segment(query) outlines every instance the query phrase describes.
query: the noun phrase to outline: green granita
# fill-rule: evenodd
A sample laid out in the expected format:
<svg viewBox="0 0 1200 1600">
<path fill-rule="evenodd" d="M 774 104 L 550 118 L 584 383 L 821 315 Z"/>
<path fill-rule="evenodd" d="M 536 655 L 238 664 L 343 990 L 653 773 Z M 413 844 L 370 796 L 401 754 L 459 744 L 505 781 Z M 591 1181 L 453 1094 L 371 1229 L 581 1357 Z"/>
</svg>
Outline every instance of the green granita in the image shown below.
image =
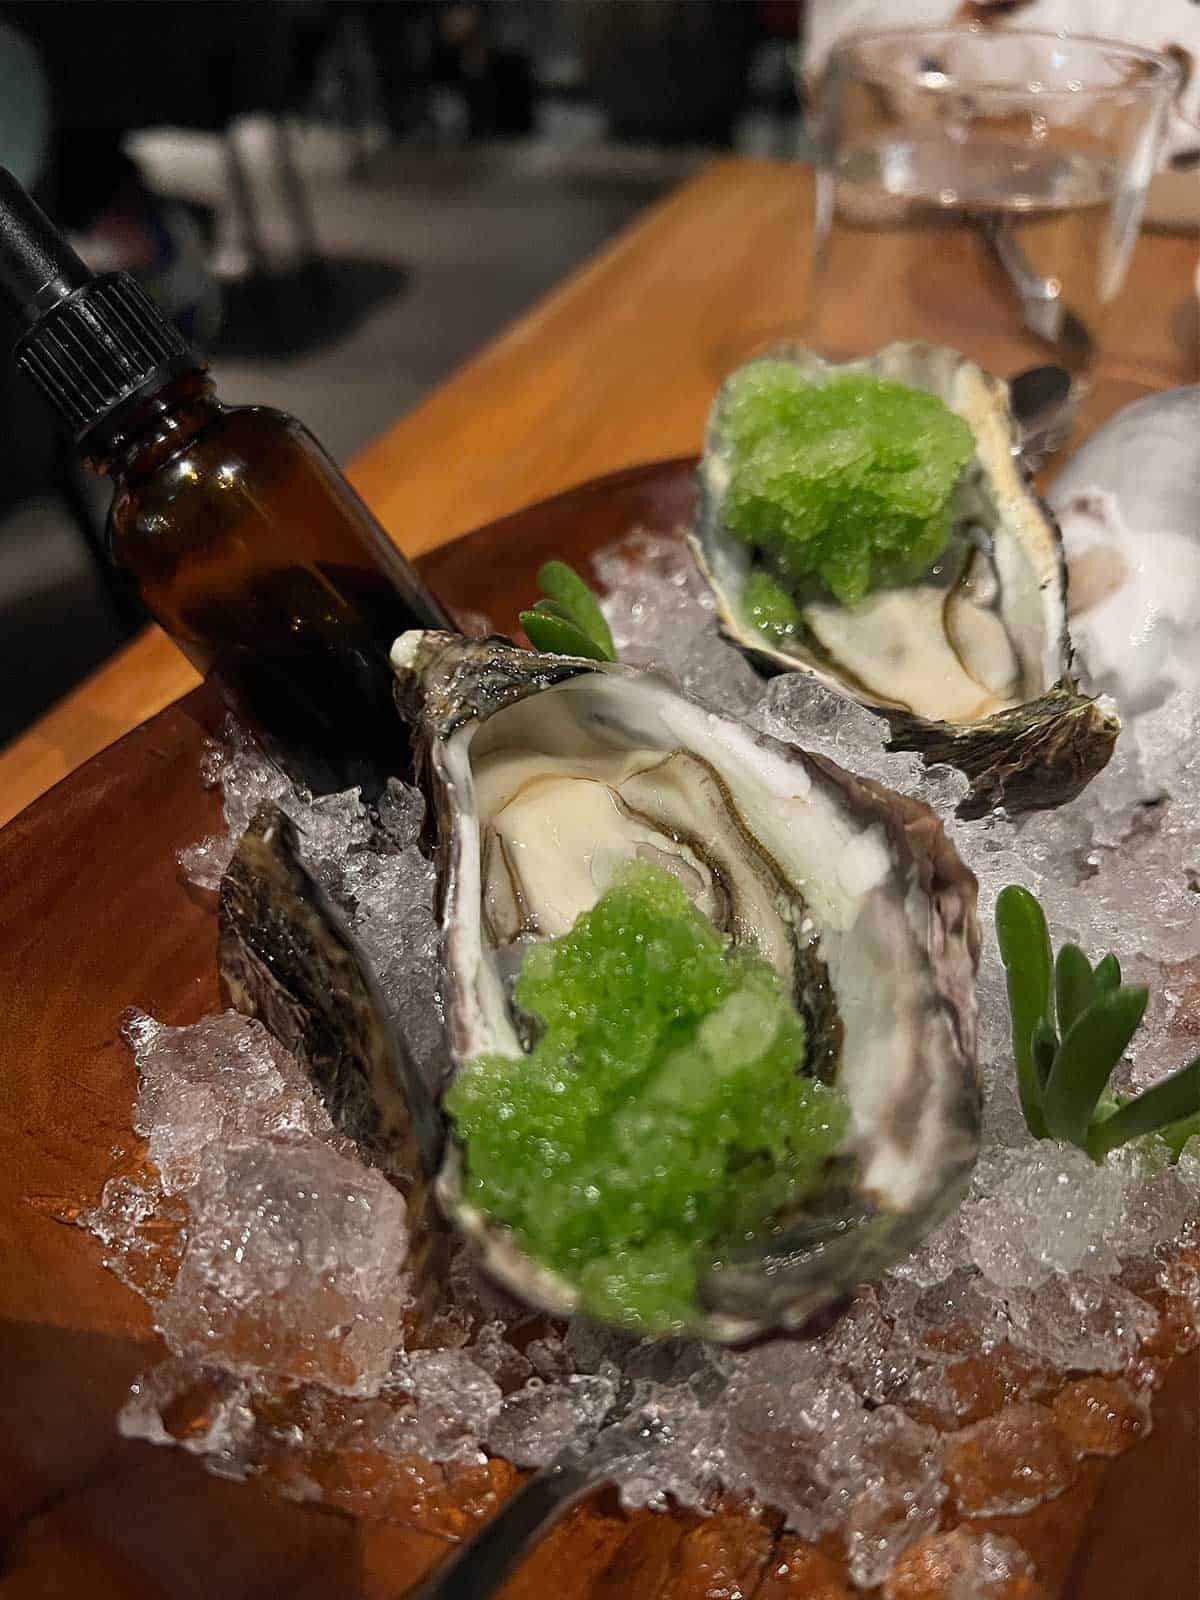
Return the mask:
<svg viewBox="0 0 1200 1600">
<path fill-rule="evenodd" d="M 873 586 L 914 576 L 932 565 L 952 535 L 952 493 L 975 449 L 972 428 L 933 394 L 867 375 L 848 374 L 819 383 L 808 382 L 791 362 L 767 359 L 744 368 L 730 379 L 721 417 L 731 449 L 731 478 L 721 514 L 731 535 L 758 548 L 783 584 L 800 588 L 818 580 L 843 605 L 857 604 Z"/>
<path fill-rule="evenodd" d="M 800 613 L 796 603 L 779 581 L 766 572 L 759 570 L 749 573 L 742 595 L 742 607 L 745 615 L 752 625 L 774 643 L 781 644 L 796 636 L 800 626 Z"/>
<path fill-rule="evenodd" d="M 803 1075 L 805 1025 L 774 969 L 755 956 L 739 951 L 692 905 L 676 878 L 660 869 L 634 862 L 564 936 L 530 946 L 514 988 L 514 1004 L 542 1028 L 531 1051 L 519 1058 L 489 1053 L 466 1063 L 446 1099 L 465 1149 L 467 1198 L 514 1231 L 526 1251 L 579 1286 L 585 1310 L 657 1334 L 677 1329 L 696 1312 L 696 1275 L 769 1225 L 772 1215 L 810 1191 L 844 1134 L 847 1114 L 841 1093 Z"/>
</svg>

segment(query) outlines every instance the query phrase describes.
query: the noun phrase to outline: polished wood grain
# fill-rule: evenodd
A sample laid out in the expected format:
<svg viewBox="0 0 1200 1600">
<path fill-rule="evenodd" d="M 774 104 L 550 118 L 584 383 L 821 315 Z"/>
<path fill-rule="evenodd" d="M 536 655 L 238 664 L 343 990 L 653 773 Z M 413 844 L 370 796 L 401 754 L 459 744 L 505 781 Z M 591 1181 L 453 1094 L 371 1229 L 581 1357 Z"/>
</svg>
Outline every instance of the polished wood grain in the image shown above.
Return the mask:
<svg viewBox="0 0 1200 1600">
<path fill-rule="evenodd" d="M 806 167 L 730 158 L 715 162 L 644 216 L 356 459 L 350 475 L 400 547 L 412 556 L 434 549 L 457 535 L 574 484 L 634 463 L 696 452 L 713 389 L 728 368 L 773 337 L 801 332 L 811 304 L 812 173 Z M 821 287 L 821 328 L 841 350 L 861 352 L 894 337 L 914 311 L 921 333 L 960 346 L 1007 373 L 1042 357 L 1006 329 L 989 327 L 979 259 L 877 240 L 860 252 L 843 233 Z M 196 676 L 152 629 L 64 701 L 0 757 L 0 824 L 100 749 L 194 685 Z M 1196 380 L 1195 232 L 1144 234 L 1136 246 L 1128 282 L 1111 315 L 1084 432 L 1123 403 L 1154 389 Z"/>
<path fill-rule="evenodd" d="M 178 879 L 175 852 L 218 824 L 218 804 L 199 784 L 199 749 L 221 714 L 207 687 L 189 695 L 74 772 L 0 833 L 0 959 L 9 1001 L 0 1046 L 0 1365 L 0 1561 L 5 1600 L 76 1596 L 90 1600 L 222 1600 L 283 1593 L 297 1600 L 397 1600 L 470 1527 L 473 1499 L 434 1472 L 425 1488 L 408 1485 L 383 1518 L 283 1500 L 267 1480 L 240 1485 L 209 1477 L 189 1455 L 117 1438 L 113 1419 L 132 1381 L 162 1355 L 144 1303 L 103 1268 L 99 1245 L 74 1224 L 113 1170 L 135 1164 L 141 1148 L 129 1129 L 135 1073 L 118 1031 L 122 1011 L 133 1003 L 176 1025 L 217 1006 L 214 906 Z M 1044 1587 L 1003 1600 L 1183 1600 L 1197 1571 L 1196 1361 L 1177 1362 L 1158 1404 L 1156 1433 L 1112 1466 L 1088 1460 L 1073 1488 L 1029 1517 L 977 1523 L 1021 1540 L 1037 1559 Z M 755 1600 L 854 1600 L 835 1542 L 813 1548 L 781 1532 L 778 1518 L 752 1518 L 729 1506 L 710 1518 L 622 1514 L 609 1491 L 584 1503 L 537 1549 L 508 1587 L 504 1600 L 705 1600 L 715 1593 Z M 531 595 L 536 564 L 553 550 L 586 565 L 589 551 L 635 528 L 670 534 L 691 510 L 691 464 L 686 460 L 628 471 L 509 517 L 421 559 L 422 570 L 460 613 L 509 631 Z M 939 1600 L 922 1575 L 882 1600 Z M 514 1477 L 497 1465 L 493 1485 L 503 1493 Z"/>
</svg>

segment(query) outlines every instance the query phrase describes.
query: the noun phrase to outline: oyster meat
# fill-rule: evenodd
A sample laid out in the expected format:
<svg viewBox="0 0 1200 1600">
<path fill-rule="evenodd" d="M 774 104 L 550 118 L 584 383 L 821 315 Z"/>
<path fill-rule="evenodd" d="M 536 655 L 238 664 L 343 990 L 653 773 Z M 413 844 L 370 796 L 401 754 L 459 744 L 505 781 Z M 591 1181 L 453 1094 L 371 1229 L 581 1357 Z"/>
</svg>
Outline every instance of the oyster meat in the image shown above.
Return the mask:
<svg viewBox="0 0 1200 1600">
<path fill-rule="evenodd" d="M 398 702 L 413 725 L 415 749 L 438 826 L 445 998 L 450 1050 L 456 1069 L 487 1052 L 519 1058 L 530 1049 L 529 1023 L 512 1004 L 512 984 L 529 944 L 561 933 L 594 904 L 625 862 L 637 858 L 668 869 L 732 943 L 769 961 L 807 1021 L 808 1049 L 802 1069 L 839 1086 L 848 1107 L 848 1132 L 821 1188 L 767 1237 L 701 1277 L 692 1333 L 728 1341 L 799 1323 L 910 1248 L 958 1199 L 975 1156 L 981 1105 L 975 1050 L 976 884 L 928 808 L 696 705 L 656 672 L 524 651 L 501 641 L 414 632 L 394 647 Z M 451 1127 L 435 1185 L 442 1211 L 477 1246 L 488 1269 L 507 1289 L 548 1310 L 565 1314 L 579 1305 L 578 1287 L 525 1252 L 518 1236 L 470 1203 L 464 1186 L 464 1153 Z"/>
<path fill-rule="evenodd" d="M 834 367 L 807 351 L 782 352 L 769 359 L 789 361 L 812 383 L 847 374 L 867 374 L 934 394 L 971 426 L 976 449 L 954 489 L 950 542 L 923 576 L 878 586 L 856 605 L 842 605 L 818 589 L 797 597 L 799 622 L 789 637 L 771 637 L 749 617 L 745 594 L 751 576 L 766 569 L 761 551 L 731 534 L 722 517 L 732 475 L 732 448 L 725 422 L 728 385 L 718 394 L 709 420 L 700 472 L 700 502 L 689 543 L 714 596 L 724 632 L 770 671 L 800 670 L 885 716 L 891 728 L 890 747 L 917 751 L 927 762 L 951 762 L 973 780 L 959 815 L 976 818 L 1000 804 L 1013 811 L 1051 807 L 1073 797 L 1107 762 L 1120 727 L 1113 703 L 1081 695 L 1072 673 L 1072 648 L 1067 629 L 1066 582 L 1059 529 L 1028 483 L 1018 457 L 1006 386 L 952 350 L 897 343 L 864 360 Z"/>
</svg>

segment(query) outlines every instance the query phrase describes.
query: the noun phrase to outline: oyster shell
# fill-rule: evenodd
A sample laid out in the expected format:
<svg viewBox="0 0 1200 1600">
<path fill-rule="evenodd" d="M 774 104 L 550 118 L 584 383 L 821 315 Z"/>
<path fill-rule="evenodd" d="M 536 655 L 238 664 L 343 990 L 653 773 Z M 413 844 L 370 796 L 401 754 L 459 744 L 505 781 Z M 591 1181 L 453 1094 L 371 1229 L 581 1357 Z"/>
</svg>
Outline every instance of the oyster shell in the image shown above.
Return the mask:
<svg viewBox="0 0 1200 1600">
<path fill-rule="evenodd" d="M 348 927 L 345 917 L 304 861 L 296 826 L 273 802 L 262 805 L 242 837 L 220 885 L 218 957 L 223 999 L 244 1015 L 258 1018 L 306 1069 L 339 1130 L 370 1154 L 406 1197 L 410 1233 L 408 1267 L 414 1324 L 419 1325 L 432 1309 L 444 1271 L 446 1231 L 433 1197 L 431 1180 L 441 1162 L 445 1138 L 444 1123 L 433 1096 L 391 1022 L 368 959 Z"/>
<path fill-rule="evenodd" d="M 954 351 L 917 344 L 893 344 L 869 358 L 834 367 L 807 351 L 779 352 L 816 380 L 830 372 L 867 372 L 934 393 L 972 426 L 977 450 L 955 492 L 954 537 L 931 573 L 915 582 L 878 589 L 854 608 L 815 598 L 801 605 L 802 633 L 782 646 L 770 640 L 743 614 L 742 597 L 755 552 L 723 530 L 722 505 L 730 478 L 722 421 L 724 389 L 713 404 L 700 471 L 700 502 L 689 544 L 716 599 L 722 629 L 769 671 L 802 671 L 882 714 L 891 726 L 890 749 L 912 749 L 929 762 L 952 762 L 973 780 L 958 814 L 975 818 L 1003 803 L 1011 812 L 1053 806 L 1072 798 L 1105 766 L 1120 728 L 1114 705 L 1082 695 L 1072 675 L 1072 646 L 1067 632 L 1066 577 L 1058 528 L 1028 483 L 1018 457 L 1006 386 Z"/>
<path fill-rule="evenodd" d="M 414 725 L 414 745 L 438 823 L 445 996 L 451 1056 L 457 1066 L 488 1050 L 518 1056 L 529 1045 L 508 996 L 526 941 L 562 931 L 598 898 L 619 862 L 637 854 L 674 869 L 696 903 L 739 944 L 754 948 L 785 976 L 808 1023 L 808 1069 L 837 1082 L 848 1098 L 850 1130 L 824 1191 L 770 1241 L 703 1278 L 693 1333 L 728 1341 L 799 1323 L 904 1252 L 957 1201 L 976 1153 L 980 1105 L 975 1053 L 976 884 L 928 808 L 702 708 L 653 671 L 532 653 L 497 640 L 471 641 L 437 633 L 409 633 L 394 648 L 398 703 Z M 514 1293 L 552 1312 L 570 1313 L 579 1299 L 573 1284 L 524 1254 L 516 1237 L 470 1204 L 464 1194 L 462 1152 L 451 1134 L 436 1185 L 442 1210 L 477 1246 L 489 1271 Z"/>
<path fill-rule="evenodd" d="M 1200 388 L 1195 385 L 1155 394 L 1121 409 L 1074 454 L 1052 485 L 1049 500 L 1061 523 L 1071 576 L 1071 629 L 1084 647 L 1093 684 L 1113 697 L 1128 720 L 1157 708 L 1173 693 L 1200 694 L 1200 654 L 1195 645 L 1195 621 L 1200 599 Z"/>
</svg>

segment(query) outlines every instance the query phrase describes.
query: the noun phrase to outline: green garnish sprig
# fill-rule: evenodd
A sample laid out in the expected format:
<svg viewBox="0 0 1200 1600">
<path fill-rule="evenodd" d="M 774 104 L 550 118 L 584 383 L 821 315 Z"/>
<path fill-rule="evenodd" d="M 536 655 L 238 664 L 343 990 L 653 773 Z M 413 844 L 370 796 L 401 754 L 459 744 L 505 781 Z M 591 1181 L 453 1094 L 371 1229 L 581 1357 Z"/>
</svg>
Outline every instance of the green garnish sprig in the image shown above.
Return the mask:
<svg viewBox="0 0 1200 1600">
<path fill-rule="evenodd" d="M 537 569 L 536 580 L 543 596 L 530 610 L 521 611 L 519 621 L 535 650 L 605 661 L 617 660 L 612 635 L 595 595 L 575 570 L 562 560 L 550 560 Z"/>
<path fill-rule="evenodd" d="M 1154 1133 L 1166 1141 L 1176 1161 L 1189 1137 L 1200 1132 L 1200 1055 L 1179 1071 L 1135 1097 L 1121 1099 L 1108 1091 L 1108 1081 L 1142 1020 L 1149 996 L 1145 985 L 1122 985 L 1118 958 L 1110 952 L 1094 968 L 1078 945 L 1064 944 L 1054 959 L 1043 909 L 1029 890 L 1011 884 L 999 894 L 994 915 L 1001 955 L 1006 970 L 1011 1033 L 1021 1107 L 1031 1134 L 1038 1139 L 1060 1139 L 1079 1147 L 1100 1164 L 1113 1149 L 1137 1137 Z"/>
</svg>

